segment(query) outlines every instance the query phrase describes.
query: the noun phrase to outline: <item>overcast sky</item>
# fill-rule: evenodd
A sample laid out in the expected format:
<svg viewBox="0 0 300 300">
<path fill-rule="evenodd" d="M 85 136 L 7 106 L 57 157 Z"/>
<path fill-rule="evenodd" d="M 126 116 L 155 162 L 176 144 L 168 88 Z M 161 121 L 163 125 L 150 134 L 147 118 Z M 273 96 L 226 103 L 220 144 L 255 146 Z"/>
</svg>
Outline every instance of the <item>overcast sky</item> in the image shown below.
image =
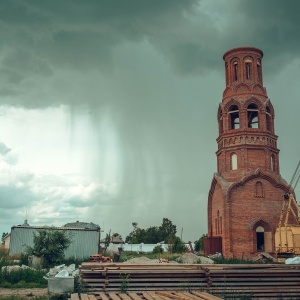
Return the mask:
<svg viewBox="0 0 300 300">
<path fill-rule="evenodd" d="M 296 0 L 105 0 L 39 0 L 0 0 L 0 232 L 9 231 L 11 226 L 23 223 L 27 211 L 29 225 L 60 225 L 77 220 L 97 223 L 105 231 L 119 232 L 124 239 L 132 229 L 133 221 L 143 228 L 160 224 L 164 217 L 169 218 L 177 227 L 179 237 L 183 227 L 183 239 L 194 241 L 207 231 L 207 196 L 216 166 L 217 111 L 225 86 L 223 53 L 232 48 L 242 46 L 254 46 L 264 51 L 263 66 L 264 83 L 275 110 L 275 130 L 279 138 L 281 176 L 289 182 L 300 157 L 299 119 L 300 105 L 300 1 Z"/>
</svg>

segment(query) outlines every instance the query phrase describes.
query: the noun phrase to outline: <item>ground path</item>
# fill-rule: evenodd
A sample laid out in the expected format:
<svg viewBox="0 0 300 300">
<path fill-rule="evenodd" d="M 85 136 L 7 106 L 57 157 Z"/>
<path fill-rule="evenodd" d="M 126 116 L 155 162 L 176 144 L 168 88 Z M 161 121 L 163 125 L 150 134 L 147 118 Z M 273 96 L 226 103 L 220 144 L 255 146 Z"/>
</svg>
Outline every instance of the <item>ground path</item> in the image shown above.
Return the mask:
<svg viewBox="0 0 300 300">
<path fill-rule="evenodd" d="M 36 288 L 18 289 L 12 289 L 0 288 L 0 297 L 3 296 L 18 295 L 27 296 L 25 295 L 32 296 L 37 296 L 48 295 L 48 288 Z"/>
</svg>

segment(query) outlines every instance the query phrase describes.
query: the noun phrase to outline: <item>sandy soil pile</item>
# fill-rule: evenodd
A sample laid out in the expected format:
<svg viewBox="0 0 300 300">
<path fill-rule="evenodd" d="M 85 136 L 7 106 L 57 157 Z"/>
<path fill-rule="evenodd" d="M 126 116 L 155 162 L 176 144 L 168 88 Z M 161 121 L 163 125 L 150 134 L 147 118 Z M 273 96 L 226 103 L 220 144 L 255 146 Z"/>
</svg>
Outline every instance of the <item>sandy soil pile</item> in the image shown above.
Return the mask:
<svg viewBox="0 0 300 300">
<path fill-rule="evenodd" d="M 150 259 L 146 257 L 138 257 L 130 259 L 123 263 L 134 264 L 155 264 L 159 263 L 159 260 L 157 259 Z"/>
<path fill-rule="evenodd" d="M 180 257 L 176 260 L 186 264 L 198 264 L 196 263 L 205 264 L 214 264 L 214 262 L 212 259 L 202 256 L 198 256 L 193 253 L 185 253 Z"/>
<path fill-rule="evenodd" d="M 185 253 L 178 258 L 177 261 L 171 261 L 168 263 L 174 263 L 193 264 L 212 264 L 215 262 L 214 261 L 206 257 L 200 256 L 198 256 L 192 253 Z M 140 257 L 136 258 L 133 258 L 123 263 L 134 264 L 155 264 L 159 263 L 159 260 L 157 259 L 150 259 L 146 257 Z"/>
</svg>

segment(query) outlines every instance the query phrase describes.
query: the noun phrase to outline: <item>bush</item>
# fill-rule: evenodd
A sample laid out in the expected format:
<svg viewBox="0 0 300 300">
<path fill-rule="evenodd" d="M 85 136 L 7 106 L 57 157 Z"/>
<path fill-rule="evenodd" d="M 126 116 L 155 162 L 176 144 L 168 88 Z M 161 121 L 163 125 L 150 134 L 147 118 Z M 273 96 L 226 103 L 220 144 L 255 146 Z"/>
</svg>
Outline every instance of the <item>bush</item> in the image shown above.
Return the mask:
<svg viewBox="0 0 300 300">
<path fill-rule="evenodd" d="M 194 250 L 198 252 L 201 251 L 205 250 L 204 249 L 204 239 L 208 236 L 207 234 L 203 234 L 195 243 L 195 248 Z"/>
<path fill-rule="evenodd" d="M 187 247 L 179 237 L 176 237 L 172 240 L 174 241 L 170 241 L 169 248 L 169 252 L 174 253 L 182 253 L 189 249 Z"/>
<path fill-rule="evenodd" d="M 51 267 L 60 262 L 64 259 L 64 251 L 68 248 L 72 241 L 70 237 L 67 236 L 67 232 L 62 230 L 40 230 L 36 235 L 34 232 L 34 239 L 33 237 L 34 246 L 27 249 L 27 254 L 31 255 L 35 255 L 43 258 L 43 267 Z"/>
<path fill-rule="evenodd" d="M 162 254 L 164 251 L 163 247 L 161 246 L 163 245 L 158 245 L 154 247 L 153 252 L 155 254 Z"/>
</svg>

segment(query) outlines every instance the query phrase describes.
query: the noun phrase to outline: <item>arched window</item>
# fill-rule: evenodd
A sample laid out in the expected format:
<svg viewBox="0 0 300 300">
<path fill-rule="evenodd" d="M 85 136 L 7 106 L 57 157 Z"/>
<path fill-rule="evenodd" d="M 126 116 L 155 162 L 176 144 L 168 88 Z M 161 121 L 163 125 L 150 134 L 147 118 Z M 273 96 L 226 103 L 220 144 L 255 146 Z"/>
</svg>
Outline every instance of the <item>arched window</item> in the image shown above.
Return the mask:
<svg viewBox="0 0 300 300">
<path fill-rule="evenodd" d="M 230 129 L 238 129 L 240 128 L 239 115 L 239 110 L 237 106 L 236 105 L 232 105 L 229 110 L 229 117 L 230 125 Z"/>
<path fill-rule="evenodd" d="M 238 63 L 236 60 L 233 64 L 233 72 L 234 70 L 233 74 L 234 78 L 233 76 L 233 81 L 237 81 L 238 79 Z"/>
<path fill-rule="evenodd" d="M 215 219 L 215 230 L 217 236 L 218 234 L 218 221 L 216 217 Z"/>
<path fill-rule="evenodd" d="M 253 61 L 251 57 L 247 57 L 247 59 L 246 57 L 244 61 L 245 65 L 245 78 L 247 79 L 251 79 L 252 75 L 252 63 Z"/>
<path fill-rule="evenodd" d="M 238 166 L 237 161 L 237 155 L 236 153 L 232 153 L 231 156 L 231 170 L 237 170 Z"/>
<path fill-rule="evenodd" d="M 257 79 L 260 83 L 261 81 L 261 64 L 259 58 L 257 61 Z"/>
<path fill-rule="evenodd" d="M 257 128 L 259 127 L 258 112 L 257 106 L 254 104 L 250 104 L 247 109 L 248 123 L 248 128 Z"/>
<path fill-rule="evenodd" d="M 271 171 L 275 171 L 275 158 L 273 154 L 272 153 L 270 160 Z"/>
<path fill-rule="evenodd" d="M 246 62 L 246 66 L 245 64 L 246 70 L 245 69 L 246 72 L 246 79 L 250 79 L 251 75 L 250 62 Z"/>
<path fill-rule="evenodd" d="M 268 131 L 272 131 L 272 119 L 270 111 L 270 109 L 268 106 L 266 109 L 266 126 Z"/>
<path fill-rule="evenodd" d="M 255 190 L 255 197 L 262 198 L 263 196 L 263 185 L 262 183 L 258 181 L 257 183 L 256 181 Z"/>
</svg>

